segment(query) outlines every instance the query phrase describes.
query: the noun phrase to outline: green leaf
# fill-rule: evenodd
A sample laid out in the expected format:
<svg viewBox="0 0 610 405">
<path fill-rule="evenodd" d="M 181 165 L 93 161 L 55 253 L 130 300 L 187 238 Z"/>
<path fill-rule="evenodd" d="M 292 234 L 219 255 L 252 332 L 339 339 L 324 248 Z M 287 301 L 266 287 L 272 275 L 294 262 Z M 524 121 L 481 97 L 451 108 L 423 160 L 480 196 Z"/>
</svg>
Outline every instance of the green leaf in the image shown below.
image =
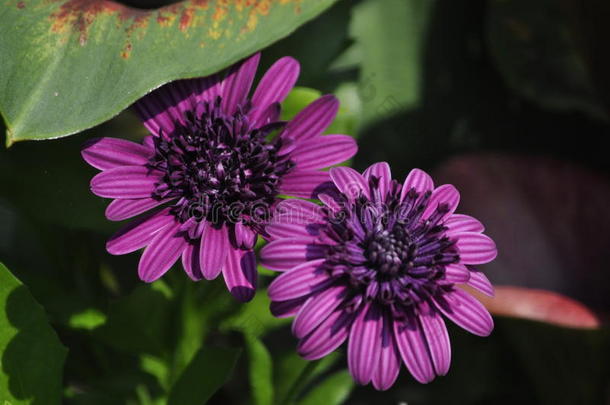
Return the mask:
<svg viewBox="0 0 610 405">
<path fill-rule="evenodd" d="M 253 403 L 257 405 L 272 405 L 274 396 L 273 381 L 273 366 L 271 356 L 269 352 L 261 340 L 246 333 L 245 338 L 249 361 L 249 378 L 252 391 Z"/>
<path fill-rule="evenodd" d="M 215 0 L 188 0 L 155 10 L 139 10 L 110 1 L 84 1 L 8 0 L 0 10 L 0 109 L 6 123 L 8 143 L 29 139 L 48 139 L 69 135 L 108 120 L 150 90 L 175 79 L 202 76 L 218 71 L 283 37 L 330 6 L 335 0 L 269 0 L 254 2 Z"/>
<path fill-rule="evenodd" d="M 106 315 L 98 310 L 94 308 L 89 308 L 85 310 L 71 315 L 68 322 L 70 327 L 78 329 L 92 330 L 104 324 L 106 320 Z"/>
<path fill-rule="evenodd" d="M 223 385 L 230 376 L 241 351 L 237 349 L 220 348 L 216 347 L 207 347 L 200 350 L 186 368 L 173 387 L 169 396 L 168 405 L 202 405 Z"/>
<path fill-rule="evenodd" d="M 240 310 L 234 315 L 224 320 L 220 325 L 220 329 L 224 331 L 231 330 L 236 330 L 255 337 L 259 337 L 264 335 L 273 329 L 288 324 L 291 320 L 287 318 L 276 318 L 269 312 L 270 301 L 265 291 L 259 290 L 252 301 L 241 306 Z"/>
<path fill-rule="evenodd" d="M 13 405 L 22 404 L 60 404 L 62 392 L 62 370 L 67 351 L 61 344 L 54 330 L 49 324 L 43 309 L 32 297 L 25 286 L 11 274 L 5 266 L 0 263 L 0 300 L 3 306 L 0 316 L 0 350 L 1 354 L 0 365 L 0 403 Z"/>
<path fill-rule="evenodd" d="M 347 399 L 354 386 L 354 382 L 352 377 L 347 370 L 344 370 L 336 373 L 326 378 L 310 392 L 306 396 L 304 399 L 299 402 L 299 405 L 315 405 L 319 404 L 332 405 L 340 405 Z"/>
</svg>

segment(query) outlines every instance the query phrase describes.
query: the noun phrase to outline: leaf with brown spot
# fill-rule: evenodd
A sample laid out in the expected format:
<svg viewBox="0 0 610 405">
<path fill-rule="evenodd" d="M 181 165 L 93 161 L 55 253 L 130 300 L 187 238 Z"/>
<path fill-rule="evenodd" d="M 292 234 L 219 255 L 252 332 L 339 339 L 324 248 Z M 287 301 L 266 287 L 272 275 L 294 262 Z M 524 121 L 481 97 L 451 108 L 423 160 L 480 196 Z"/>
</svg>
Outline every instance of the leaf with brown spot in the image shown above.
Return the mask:
<svg viewBox="0 0 610 405">
<path fill-rule="evenodd" d="M 7 126 L 7 143 L 31 139 L 49 139 L 70 135 L 103 122 L 127 107 L 147 92 L 167 82 L 178 79 L 208 75 L 220 70 L 283 37 L 333 4 L 337 0 L 188 0 L 155 10 L 139 10 L 106 0 L 9 0 L 0 11 L 0 110 Z"/>
</svg>

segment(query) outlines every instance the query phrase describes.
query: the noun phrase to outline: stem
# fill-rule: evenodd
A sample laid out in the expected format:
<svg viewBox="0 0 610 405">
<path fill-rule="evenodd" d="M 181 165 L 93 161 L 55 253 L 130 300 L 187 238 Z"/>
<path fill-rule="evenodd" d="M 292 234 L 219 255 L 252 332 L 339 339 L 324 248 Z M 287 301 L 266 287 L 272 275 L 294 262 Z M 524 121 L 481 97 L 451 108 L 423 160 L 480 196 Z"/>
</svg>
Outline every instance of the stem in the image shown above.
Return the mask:
<svg viewBox="0 0 610 405">
<path fill-rule="evenodd" d="M 295 380 L 285 396 L 283 401 L 278 404 L 282 405 L 289 405 L 293 404 L 300 391 L 311 376 L 319 363 L 319 361 L 310 361 L 303 369 Z"/>
</svg>

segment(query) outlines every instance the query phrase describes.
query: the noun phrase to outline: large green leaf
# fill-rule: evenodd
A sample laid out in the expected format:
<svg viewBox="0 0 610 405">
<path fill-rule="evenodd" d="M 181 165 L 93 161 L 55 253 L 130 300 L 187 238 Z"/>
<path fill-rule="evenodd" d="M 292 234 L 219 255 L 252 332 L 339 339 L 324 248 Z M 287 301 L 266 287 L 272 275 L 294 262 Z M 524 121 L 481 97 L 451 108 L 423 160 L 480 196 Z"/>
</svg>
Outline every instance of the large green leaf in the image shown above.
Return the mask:
<svg viewBox="0 0 610 405">
<path fill-rule="evenodd" d="M 257 405 L 272 405 L 274 396 L 273 377 L 273 364 L 271 355 L 261 340 L 254 336 L 246 333 L 244 336 L 249 359 L 249 377 L 252 394 L 253 403 Z"/>
<path fill-rule="evenodd" d="M 211 74 L 287 35 L 297 27 L 320 13 L 337 0 L 267 0 L 263 1 L 217 0 L 188 0 L 156 10 L 142 10 L 130 8 L 111 1 L 99 0 L 9 0 L 0 10 L 0 108 L 6 122 L 8 143 L 28 139 L 48 139 L 72 134 L 109 119 L 148 91 L 166 82 L 177 79 Z"/>
<path fill-rule="evenodd" d="M 354 386 L 354 380 L 347 370 L 343 370 L 336 373 L 327 378 L 310 392 L 298 405 L 314 405 L 322 403 L 328 405 L 340 405 L 346 400 Z"/>
<path fill-rule="evenodd" d="M 66 355 L 66 350 L 61 344 L 55 332 L 50 326 L 43 310 L 30 294 L 25 286 L 11 274 L 5 266 L 0 263 L 0 301 L 3 307 L 0 313 L 0 403 L 13 405 L 22 404 L 60 404 L 62 390 L 61 386 L 63 365 Z"/>
</svg>

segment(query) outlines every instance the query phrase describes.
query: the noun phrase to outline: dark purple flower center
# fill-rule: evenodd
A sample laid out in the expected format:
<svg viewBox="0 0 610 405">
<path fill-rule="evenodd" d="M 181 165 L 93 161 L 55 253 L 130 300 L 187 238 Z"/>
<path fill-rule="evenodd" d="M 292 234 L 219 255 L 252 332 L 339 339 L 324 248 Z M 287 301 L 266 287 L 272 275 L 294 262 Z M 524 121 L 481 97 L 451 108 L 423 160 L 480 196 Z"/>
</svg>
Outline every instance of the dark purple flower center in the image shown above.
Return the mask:
<svg viewBox="0 0 610 405">
<path fill-rule="evenodd" d="M 185 115 L 185 124 L 175 123 L 176 129 L 172 136 L 155 137 L 155 155 L 151 158 L 149 166 L 164 173 L 162 180 L 156 187 L 154 197 L 158 199 L 175 198 L 171 211 L 180 222 L 197 224 L 205 220 L 217 226 L 227 223 L 242 222 L 247 225 L 262 221 L 269 215 L 270 209 L 278 193 L 282 177 L 295 166 L 288 156 L 280 153 L 283 140 L 279 137 L 269 138 L 273 131 L 283 126 L 283 122 L 275 122 L 256 129 L 248 119 L 249 106 L 240 106 L 234 114 L 226 115 L 220 107 L 221 101 L 219 96 L 214 103 L 205 103 L 198 113 L 190 112 Z"/>
<path fill-rule="evenodd" d="M 331 249 L 327 259 L 328 268 L 347 278 L 355 297 L 376 301 L 382 304 L 394 306 L 410 306 L 421 301 L 447 287 L 437 281 L 444 277 L 446 266 L 459 261 L 459 256 L 455 247 L 455 242 L 445 235 L 446 228 L 443 224 L 443 218 L 449 208 L 444 204 L 439 205 L 427 219 L 423 220 L 422 215 L 427 207 L 430 199 L 430 192 L 420 193 L 413 189 L 408 192 L 404 200 L 400 202 L 400 185 L 394 182 L 385 202 L 360 196 L 354 203 L 346 203 L 341 221 L 331 221 L 326 233 L 338 244 Z M 378 186 L 376 181 L 371 181 L 372 195 Z"/>
</svg>

